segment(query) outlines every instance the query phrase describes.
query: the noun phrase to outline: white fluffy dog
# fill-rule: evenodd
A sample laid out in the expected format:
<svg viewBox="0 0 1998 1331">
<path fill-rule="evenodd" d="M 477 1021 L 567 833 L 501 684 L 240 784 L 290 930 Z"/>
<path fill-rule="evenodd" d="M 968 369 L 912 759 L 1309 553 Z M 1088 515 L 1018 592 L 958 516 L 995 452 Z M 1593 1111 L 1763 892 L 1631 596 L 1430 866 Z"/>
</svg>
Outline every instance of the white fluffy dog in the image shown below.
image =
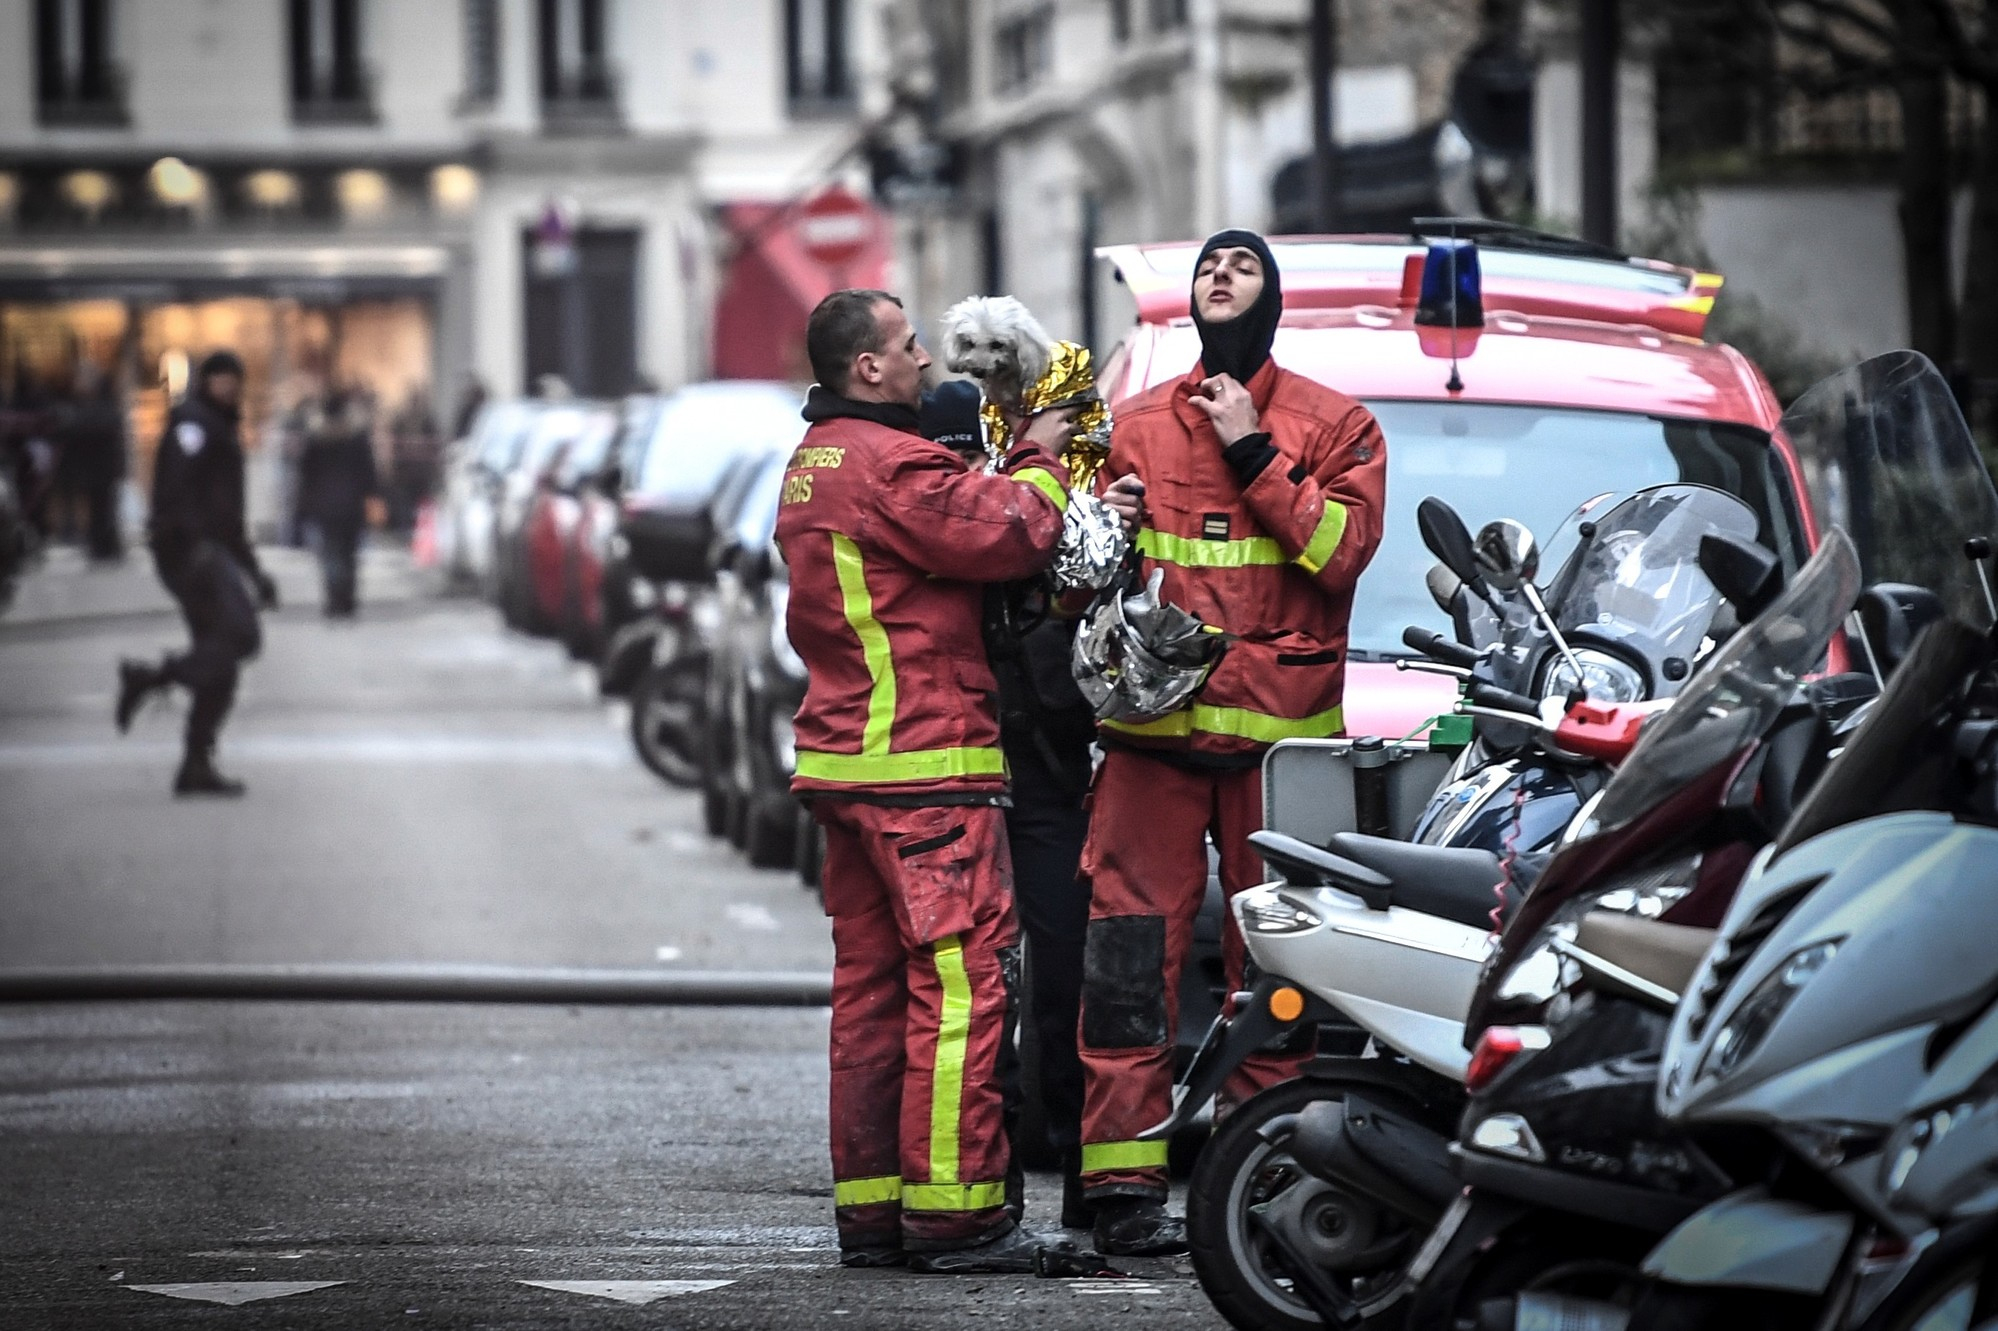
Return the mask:
<svg viewBox="0 0 1998 1331">
<path fill-rule="evenodd" d="M 966 298 L 945 311 L 940 322 L 945 363 L 952 372 L 965 374 L 980 382 L 988 399 L 1013 415 L 1022 412 L 1022 393 L 1047 373 L 1054 341 L 1021 301 L 1007 296 Z"/>
</svg>

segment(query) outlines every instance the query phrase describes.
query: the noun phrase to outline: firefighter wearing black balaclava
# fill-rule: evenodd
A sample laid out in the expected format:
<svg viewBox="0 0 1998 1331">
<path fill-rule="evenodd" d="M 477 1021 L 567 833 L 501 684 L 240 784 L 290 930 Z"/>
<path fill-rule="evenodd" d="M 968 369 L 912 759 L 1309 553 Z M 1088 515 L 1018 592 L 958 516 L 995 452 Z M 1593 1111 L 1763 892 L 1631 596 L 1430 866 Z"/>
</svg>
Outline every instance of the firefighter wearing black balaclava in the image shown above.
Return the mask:
<svg viewBox="0 0 1998 1331">
<path fill-rule="evenodd" d="M 232 351 L 218 351 L 203 359 L 183 400 L 172 411 L 155 455 L 149 538 L 159 576 L 180 607 L 189 630 L 190 647 L 154 662 L 122 661 L 114 719 L 123 732 L 146 697 L 172 684 L 190 692 L 183 759 L 172 789 L 180 796 L 237 796 L 244 785 L 219 773 L 213 760 L 217 737 L 234 699 L 241 663 L 257 654 L 262 642 L 257 607 L 275 608 L 277 587 L 261 566 L 247 534 L 244 500 L 244 455 L 239 430 L 244 378 L 244 365 Z"/>
<path fill-rule="evenodd" d="M 1211 236 L 1197 256 L 1190 303 L 1203 354 L 1186 375 L 1117 405 L 1104 499 L 1136 527 L 1145 578 L 1163 569 L 1163 598 L 1232 638 L 1211 678 L 1189 704 L 1156 720 L 1103 722 L 1082 872 L 1093 893 L 1085 954 L 1080 1040 L 1087 1087 L 1080 1162 L 1098 1247 L 1106 1253 L 1153 1254 L 1184 1250 L 1184 1223 L 1165 1211 L 1168 1143 L 1138 1137 L 1171 1114 L 1178 984 L 1208 873 L 1203 837 L 1211 832 L 1228 896 L 1258 882 L 1260 868 L 1246 838 L 1261 825 L 1261 754 L 1278 739 L 1340 735 L 1345 651 L 1352 591 L 1382 537 L 1386 446 L 1374 417 L 1355 400 L 1279 367 L 1270 356 L 1282 314 L 1280 277 L 1269 247 L 1253 232 L 1233 230 Z M 1246 1062 L 1223 1095 L 1237 1099 L 1296 1073 L 1300 1054 L 1262 1054 Z M 1230 913 L 1222 944 L 1229 992 L 1243 988 L 1243 944 Z"/>
</svg>

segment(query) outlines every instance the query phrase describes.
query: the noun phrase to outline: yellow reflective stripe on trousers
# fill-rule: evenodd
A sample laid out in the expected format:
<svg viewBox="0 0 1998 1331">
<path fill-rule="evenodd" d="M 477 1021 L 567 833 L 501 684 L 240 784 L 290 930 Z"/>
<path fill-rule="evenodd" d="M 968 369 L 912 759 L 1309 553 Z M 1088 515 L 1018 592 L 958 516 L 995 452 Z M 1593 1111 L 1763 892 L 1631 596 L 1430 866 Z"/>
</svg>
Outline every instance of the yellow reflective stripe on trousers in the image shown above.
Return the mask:
<svg viewBox="0 0 1998 1331">
<path fill-rule="evenodd" d="M 1087 1173 L 1167 1167 L 1169 1142 L 1162 1141 L 1129 1141 L 1094 1143 L 1084 1143 L 1081 1148 L 1081 1172 Z"/>
<path fill-rule="evenodd" d="M 1178 738 L 1197 732 L 1243 738 L 1267 744 L 1293 738 L 1328 738 L 1343 731 L 1343 708 L 1336 707 L 1302 718 L 1286 718 L 1240 709 L 1197 704 L 1153 721 L 1136 723 L 1105 720 L 1103 728 L 1138 736 Z"/>
<path fill-rule="evenodd" d="M 1347 511 L 1344 505 L 1328 498 L 1324 500 L 1324 512 L 1308 543 L 1296 562 L 1314 576 L 1320 572 L 1337 551 L 1347 524 Z"/>
<path fill-rule="evenodd" d="M 1049 498 L 1060 512 L 1066 513 L 1069 502 L 1068 493 L 1057 478 L 1044 468 L 1026 467 L 1010 474 L 1010 479 L 1033 486 Z"/>
<path fill-rule="evenodd" d="M 871 681 L 871 690 L 861 752 L 866 755 L 888 753 L 898 697 L 889 640 L 884 628 L 874 617 L 871 598 L 865 579 L 863 558 L 856 542 L 840 533 L 831 534 L 836 575 L 841 589 L 844 615 L 859 639 Z"/>
<path fill-rule="evenodd" d="M 935 941 L 931 949 L 941 991 L 941 999 L 931 1088 L 930 1157 L 930 1184 L 957 1184 L 959 1177 L 961 1104 L 972 1007 L 971 989 L 959 938 L 954 935 Z"/>
<path fill-rule="evenodd" d="M 905 1184 L 900 1192 L 904 1210 L 921 1211 L 972 1211 L 999 1207 L 1005 1204 L 1005 1183 L 999 1182 L 964 1184 Z"/>
<path fill-rule="evenodd" d="M 1007 769 L 1003 752 L 997 748 L 946 748 L 875 754 L 843 754 L 800 750 L 796 756 L 795 773 L 806 779 L 833 782 L 866 783 L 929 780 L 963 776 L 1004 775 Z"/>
<path fill-rule="evenodd" d="M 903 1184 L 899 1175 L 870 1177 L 835 1181 L 834 1198 L 836 1207 L 861 1206 L 901 1201 Z"/>
<path fill-rule="evenodd" d="M 1232 540 L 1221 540 L 1181 537 L 1147 528 L 1137 532 L 1136 545 L 1141 553 L 1161 561 L 1184 567 L 1238 567 L 1280 565 L 1291 562 L 1275 538 L 1261 536 Z"/>
</svg>

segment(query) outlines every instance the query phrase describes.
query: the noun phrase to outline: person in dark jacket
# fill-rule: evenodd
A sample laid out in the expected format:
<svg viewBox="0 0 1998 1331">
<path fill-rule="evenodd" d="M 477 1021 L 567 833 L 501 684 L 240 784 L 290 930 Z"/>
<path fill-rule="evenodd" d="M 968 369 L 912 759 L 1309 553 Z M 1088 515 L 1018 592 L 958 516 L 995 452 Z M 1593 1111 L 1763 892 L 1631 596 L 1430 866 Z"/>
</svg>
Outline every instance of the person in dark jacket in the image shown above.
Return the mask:
<svg viewBox="0 0 1998 1331">
<path fill-rule="evenodd" d="M 299 463 L 299 512 L 319 558 L 324 584 L 324 614 L 329 618 L 352 618 L 358 606 L 358 551 L 366 523 L 366 501 L 380 491 L 372 441 L 372 417 L 362 396 L 350 389 L 335 388 L 305 413 L 305 440 Z"/>
<path fill-rule="evenodd" d="M 1077 870 L 1089 823 L 1084 802 L 1092 771 L 1093 714 L 1074 681 L 1069 663 L 1077 621 L 1052 616 L 1045 593 L 1031 583 L 988 585 L 985 594 L 984 640 L 998 685 L 1002 745 L 1012 776 L 1012 801 L 1004 817 L 1013 867 L 1015 907 L 1027 941 L 1028 999 L 1024 1016 L 1031 1025 L 1043 1129 L 1064 1173 L 1062 1224 L 1071 1228 L 1089 1228 L 1094 1214 L 1082 1199 L 1079 1160 L 1084 1076 L 1076 1045 L 1090 895 Z M 949 379 L 926 396 L 921 413 L 921 431 L 982 469 L 987 458 L 979 412 L 982 396 L 975 382 Z"/>
<path fill-rule="evenodd" d="M 255 656 L 262 645 L 257 606 L 276 607 L 277 588 L 259 562 L 247 534 L 244 506 L 244 457 L 239 428 L 245 368 L 234 352 L 218 351 L 202 360 L 188 395 L 172 411 L 155 457 L 149 539 L 159 577 L 180 606 L 192 639 L 187 651 L 167 654 L 158 664 L 122 661 L 115 717 L 121 733 L 148 695 L 173 683 L 189 689 L 192 699 L 186 727 L 184 758 L 173 787 L 176 795 L 241 795 L 244 785 L 221 774 L 214 765 L 214 745 L 234 699 L 241 663 Z"/>
<path fill-rule="evenodd" d="M 113 381 L 93 363 L 85 360 L 78 370 L 75 399 L 64 412 L 60 432 L 64 459 L 87 511 L 86 539 L 91 559 L 108 562 L 122 559 L 124 550 L 118 512 L 119 492 L 126 473 L 125 418 Z"/>
</svg>

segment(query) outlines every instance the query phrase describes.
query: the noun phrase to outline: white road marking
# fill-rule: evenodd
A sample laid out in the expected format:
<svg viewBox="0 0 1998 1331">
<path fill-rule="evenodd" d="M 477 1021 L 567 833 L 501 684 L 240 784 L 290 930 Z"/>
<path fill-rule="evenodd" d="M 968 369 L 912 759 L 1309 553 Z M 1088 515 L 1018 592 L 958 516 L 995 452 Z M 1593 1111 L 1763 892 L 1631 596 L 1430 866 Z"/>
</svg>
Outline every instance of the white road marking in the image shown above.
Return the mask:
<svg viewBox="0 0 1998 1331">
<path fill-rule="evenodd" d="M 678 853 L 692 853 L 704 850 L 711 844 L 708 838 L 698 834 L 679 829 L 672 829 L 665 834 L 664 843 L 669 850 Z"/>
<path fill-rule="evenodd" d="M 738 903 L 727 906 L 725 913 L 730 920 L 744 928 L 776 932 L 781 926 L 769 909 L 759 904 Z"/>
<path fill-rule="evenodd" d="M 603 1298 L 635 1305 L 646 1305 L 661 1299 L 711 1291 L 736 1283 L 730 1280 L 577 1281 L 539 1281 L 523 1280 L 516 1283 L 555 1291 Z"/>
<path fill-rule="evenodd" d="M 683 954 L 682 949 L 676 946 L 662 945 L 655 949 L 655 959 L 660 962 L 671 962 L 680 960 Z"/>
<path fill-rule="evenodd" d="M 1081 1278 L 1068 1282 L 1072 1291 L 1079 1294 L 1137 1295 L 1141 1296 L 1158 1295 L 1164 1292 L 1160 1287 L 1142 1280 L 1105 1278 Z"/>
<path fill-rule="evenodd" d="M 129 1289 L 192 1301 L 201 1301 L 233 1306 L 299 1294 L 347 1283 L 343 1281 L 299 1282 L 258 1281 L 245 1282 L 184 1283 L 157 1285 L 128 1285 Z"/>
</svg>

